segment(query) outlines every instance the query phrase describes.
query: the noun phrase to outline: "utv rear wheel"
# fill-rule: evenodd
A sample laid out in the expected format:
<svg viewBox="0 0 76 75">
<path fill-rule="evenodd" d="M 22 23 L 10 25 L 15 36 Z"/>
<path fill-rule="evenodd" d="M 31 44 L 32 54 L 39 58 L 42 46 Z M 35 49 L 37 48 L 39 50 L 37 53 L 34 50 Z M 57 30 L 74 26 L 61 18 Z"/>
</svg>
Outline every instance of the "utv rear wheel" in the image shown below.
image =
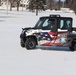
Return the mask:
<svg viewBox="0 0 76 75">
<path fill-rule="evenodd" d="M 71 51 L 75 51 L 76 50 L 76 46 L 74 40 L 71 44 L 71 46 L 69 47 Z"/>
<path fill-rule="evenodd" d="M 34 39 L 30 38 L 26 40 L 25 45 L 26 49 L 34 49 L 36 47 L 36 43 Z"/>
</svg>

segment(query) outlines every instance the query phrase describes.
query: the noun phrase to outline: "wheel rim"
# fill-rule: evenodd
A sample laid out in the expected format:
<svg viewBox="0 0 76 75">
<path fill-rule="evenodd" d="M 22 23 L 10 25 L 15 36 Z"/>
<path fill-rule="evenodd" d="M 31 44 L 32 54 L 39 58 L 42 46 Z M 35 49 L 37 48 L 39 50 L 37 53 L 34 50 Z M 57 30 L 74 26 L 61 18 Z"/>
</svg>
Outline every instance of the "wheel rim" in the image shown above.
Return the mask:
<svg viewBox="0 0 76 75">
<path fill-rule="evenodd" d="M 30 41 L 29 43 L 29 47 L 32 48 L 34 48 L 35 45 L 33 41 Z"/>
</svg>

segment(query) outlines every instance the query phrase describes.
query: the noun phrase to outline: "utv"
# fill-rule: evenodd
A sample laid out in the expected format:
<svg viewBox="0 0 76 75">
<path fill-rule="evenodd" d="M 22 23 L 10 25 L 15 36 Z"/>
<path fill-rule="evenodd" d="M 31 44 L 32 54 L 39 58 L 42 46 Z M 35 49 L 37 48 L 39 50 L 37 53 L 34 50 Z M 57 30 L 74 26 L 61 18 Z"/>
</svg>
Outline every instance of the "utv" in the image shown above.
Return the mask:
<svg viewBox="0 0 76 75">
<path fill-rule="evenodd" d="M 74 51 L 76 48 L 75 49 L 76 39 L 76 28 L 73 28 L 72 25 L 72 20 L 74 20 L 70 17 L 62 17 L 59 15 L 49 15 L 51 16 L 40 17 L 40 18 L 36 24 L 35 27 L 31 28 L 22 28 L 22 31 L 20 35 L 20 41 L 21 47 L 26 47 L 26 49 L 33 49 L 37 46 L 35 45 L 46 46 L 60 46 L 69 47 L 71 51 Z"/>
</svg>

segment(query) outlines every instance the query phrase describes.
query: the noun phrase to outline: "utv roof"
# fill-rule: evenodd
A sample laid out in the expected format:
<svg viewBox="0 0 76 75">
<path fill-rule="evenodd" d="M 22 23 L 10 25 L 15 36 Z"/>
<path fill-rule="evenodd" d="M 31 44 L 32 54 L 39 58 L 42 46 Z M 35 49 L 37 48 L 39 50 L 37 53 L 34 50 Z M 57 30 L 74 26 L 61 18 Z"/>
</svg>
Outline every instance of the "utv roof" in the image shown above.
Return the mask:
<svg viewBox="0 0 76 75">
<path fill-rule="evenodd" d="M 59 15 L 51 15 L 48 17 L 62 17 Z"/>
<path fill-rule="evenodd" d="M 49 16 L 39 17 L 42 18 L 64 18 L 69 19 L 67 18 L 72 19 L 72 17 L 62 17 L 59 15 L 52 15 L 52 14 Z"/>
</svg>

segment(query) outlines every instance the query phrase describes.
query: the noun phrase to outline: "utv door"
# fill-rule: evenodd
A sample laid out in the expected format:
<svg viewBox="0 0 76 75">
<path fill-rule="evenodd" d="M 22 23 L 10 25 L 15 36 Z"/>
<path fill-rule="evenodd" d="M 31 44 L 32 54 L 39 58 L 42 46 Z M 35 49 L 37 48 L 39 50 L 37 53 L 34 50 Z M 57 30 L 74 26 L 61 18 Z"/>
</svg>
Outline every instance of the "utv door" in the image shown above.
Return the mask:
<svg viewBox="0 0 76 75">
<path fill-rule="evenodd" d="M 45 19 L 41 26 L 40 26 L 42 30 L 39 34 L 39 39 L 38 37 L 39 41 L 39 44 L 45 46 L 49 46 L 55 44 L 51 42 L 53 42 L 53 39 L 56 39 L 54 37 L 58 36 L 56 35 L 57 31 L 57 19 L 54 18 L 50 19 L 52 18 L 48 18 L 46 19 Z"/>
<path fill-rule="evenodd" d="M 43 23 L 41 29 L 42 27 L 42 32 L 40 34 L 39 40 L 39 44 L 45 46 L 68 46 L 70 44 L 71 40 L 72 39 L 67 37 L 69 33 L 70 31 L 71 33 L 72 23 L 72 19 L 66 18 L 68 19 L 64 18 L 55 18 L 57 19 L 53 18 L 51 19 L 45 19 L 45 21 Z M 68 31 L 69 31 L 69 32 L 68 33 Z"/>
<path fill-rule="evenodd" d="M 72 26 L 72 19 L 70 18 L 61 18 L 59 19 L 58 32 L 58 39 L 56 41 L 62 46 L 69 46 L 71 41 L 72 41 L 71 38 L 68 38 L 69 33 L 71 32 Z"/>
</svg>

